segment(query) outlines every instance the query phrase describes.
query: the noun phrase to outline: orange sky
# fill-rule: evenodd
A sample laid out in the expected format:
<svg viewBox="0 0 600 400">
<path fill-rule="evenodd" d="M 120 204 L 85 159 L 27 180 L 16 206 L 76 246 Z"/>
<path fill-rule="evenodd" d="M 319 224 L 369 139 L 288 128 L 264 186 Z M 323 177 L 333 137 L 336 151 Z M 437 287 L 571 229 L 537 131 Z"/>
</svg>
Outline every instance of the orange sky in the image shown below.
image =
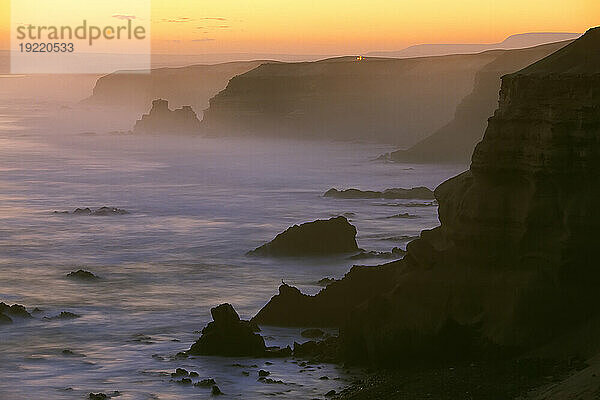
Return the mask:
<svg viewBox="0 0 600 400">
<path fill-rule="evenodd" d="M 378 0 L 361 1 L 347 0 L 246 0 L 153 0 L 151 4 L 152 16 L 151 24 L 153 52 L 187 54 L 244 52 L 259 53 L 318 54 L 357 54 L 373 50 L 397 50 L 412 44 L 422 43 L 497 42 L 514 33 L 542 31 L 581 32 L 600 23 L 600 0 L 514 0 L 492 1 L 471 0 L 451 1 L 434 0 L 408 1 Z M 8 48 L 9 17 L 8 0 L 0 0 L 0 48 Z M 114 14 L 127 14 L 127 0 L 122 0 Z"/>
</svg>

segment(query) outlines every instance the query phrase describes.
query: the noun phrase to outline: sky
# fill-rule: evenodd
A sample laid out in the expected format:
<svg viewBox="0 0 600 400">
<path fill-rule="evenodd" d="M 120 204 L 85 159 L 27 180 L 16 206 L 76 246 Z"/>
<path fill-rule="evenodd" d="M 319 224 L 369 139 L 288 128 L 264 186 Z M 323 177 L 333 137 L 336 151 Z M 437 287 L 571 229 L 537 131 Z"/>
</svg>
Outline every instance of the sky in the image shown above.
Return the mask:
<svg viewBox="0 0 600 400">
<path fill-rule="evenodd" d="M 189 54 L 225 53 L 324 54 L 357 54 L 379 50 L 398 50 L 413 44 L 426 43 L 497 43 L 511 34 L 529 32 L 584 32 L 587 28 L 600 24 L 600 0 L 514 0 L 492 1 L 470 0 L 451 1 L 433 0 L 408 1 L 378 0 L 361 1 L 349 0 L 153 0 L 148 2 L 151 13 L 151 40 L 153 53 Z M 0 0 L 0 49 L 9 48 L 10 15 L 9 0 Z M 131 15 L 128 5 L 141 0 L 103 0 L 114 8 L 113 15 Z M 95 0 L 79 0 L 93 7 Z"/>
</svg>

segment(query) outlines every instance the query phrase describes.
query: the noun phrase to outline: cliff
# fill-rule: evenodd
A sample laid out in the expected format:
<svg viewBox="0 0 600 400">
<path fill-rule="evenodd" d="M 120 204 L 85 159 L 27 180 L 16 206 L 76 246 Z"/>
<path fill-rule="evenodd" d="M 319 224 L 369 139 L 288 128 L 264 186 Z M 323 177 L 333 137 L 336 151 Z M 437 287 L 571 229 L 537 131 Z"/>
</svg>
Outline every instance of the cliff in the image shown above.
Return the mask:
<svg viewBox="0 0 600 400">
<path fill-rule="evenodd" d="M 498 108 L 490 119 L 483 140 L 476 146 L 470 170 L 441 184 L 435 191 L 439 206 L 440 227 L 422 233 L 419 239 L 409 243 L 404 260 L 371 269 L 354 269 L 343 279 L 330 285 L 316 296 L 303 296 L 286 289 L 272 299 L 255 319 L 277 323 L 279 309 L 289 304 L 285 325 L 292 325 L 315 321 L 340 326 L 347 359 L 393 365 L 450 354 L 454 357 L 480 356 L 490 349 L 502 349 L 502 354 L 512 354 L 536 348 L 577 328 L 598 315 L 600 272 L 597 267 L 600 189 L 600 59 L 600 28 L 593 28 L 579 39 L 535 64 L 516 73 L 503 77 Z"/>
<path fill-rule="evenodd" d="M 195 134 L 199 133 L 200 126 L 200 122 L 195 113 L 190 106 L 184 106 L 178 109 L 170 110 L 168 101 L 161 99 L 157 99 L 152 102 L 152 107 L 148 114 L 144 114 L 136 123 L 132 132 L 137 134 L 142 133 L 158 134 L 165 133 L 191 134 Z"/>
<path fill-rule="evenodd" d="M 391 159 L 398 162 L 425 163 L 468 163 L 476 144 L 482 139 L 487 123 L 487 119 L 497 107 L 497 98 L 502 76 L 519 70 L 545 57 L 572 42 L 567 41 L 519 50 L 502 51 L 496 59 L 484 67 L 476 75 L 473 91 L 463 99 L 456 109 L 454 119 L 428 137 L 406 150 L 400 150 L 391 153 Z"/>
<path fill-rule="evenodd" d="M 210 98 L 226 87 L 229 80 L 234 76 L 248 71 L 260 65 L 263 61 L 250 61 L 246 62 L 235 62 L 212 65 L 195 65 L 177 68 L 162 68 L 152 69 L 149 74 L 126 71 L 122 71 L 109 74 L 99 78 L 94 86 L 92 96 L 85 100 L 84 104 L 101 105 L 128 109 L 131 113 L 139 113 L 147 110 L 154 99 L 160 98 L 168 100 L 175 107 L 190 105 L 196 112 L 200 112 L 206 108 Z"/>
<path fill-rule="evenodd" d="M 288 137 L 333 140 L 354 140 L 386 142 L 404 146 L 411 145 L 451 120 L 457 105 L 472 90 L 475 74 L 498 56 L 495 51 L 481 54 L 405 59 L 385 59 L 349 57 L 312 62 L 288 64 L 264 64 L 253 70 L 233 78 L 224 90 L 210 100 L 210 107 L 204 112 L 203 129 L 211 135 L 246 135 Z"/>
</svg>

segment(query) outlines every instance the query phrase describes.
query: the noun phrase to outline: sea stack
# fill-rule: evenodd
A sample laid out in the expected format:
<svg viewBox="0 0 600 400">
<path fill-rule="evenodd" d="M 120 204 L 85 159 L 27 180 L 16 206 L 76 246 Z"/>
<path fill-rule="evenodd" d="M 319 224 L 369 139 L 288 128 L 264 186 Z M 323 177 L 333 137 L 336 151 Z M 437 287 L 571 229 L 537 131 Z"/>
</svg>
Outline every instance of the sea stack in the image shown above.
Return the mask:
<svg viewBox="0 0 600 400">
<path fill-rule="evenodd" d="M 289 256 L 296 257 L 337 255 L 347 253 L 355 253 L 359 251 L 356 239 L 357 232 L 356 227 L 349 223 L 347 219 L 341 215 L 327 220 L 319 220 L 292 226 L 285 231 L 279 234 L 271 241 L 247 253 L 252 255 L 282 257 Z"/>
<path fill-rule="evenodd" d="M 144 115 L 136 123 L 133 130 L 134 133 L 146 133 L 155 134 L 168 133 L 191 134 L 195 134 L 199 133 L 200 127 L 200 122 L 196 114 L 190 106 L 184 106 L 178 109 L 170 110 L 167 100 L 157 99 L 152 102 L 152 107 L 149 113 Z"/>
<path fill-rule="evenodd" d="M 476 147 L 470 170 L 443 183 L 434 193 L 439 203 L 440 227 L 422 232 L 421 238 L 409 243 L 404 260 L 380 267 L 381 287 L 385 289 L 394 281 L 393 289 L 380 291 L 365 301 L 347 301 L 344 309 L 329 310 L 330 314 L 346 313 L 353 316 L 342 323 L 342 337 L 348 358 L 387 365 L 439 356 L 448 349 L 454 349 L 455 355 L 464 356 L 475 347 L 511 349 L 521 351 L 538 347 L 598 316 L 600 274 L 596 249 L 600 243 L 597 232 L 600 227 L 600 45 L 600 28 L 593 28 L 577 40 L 542 60 L 516 73 L 503 76 L 498 109 L 490 119 L 484 138 Z M 310 315 L 325 304 L 344 304 L 335 300 L 353 298 L 342 289 L 352 289 L 362 277 L 351 273 L 309 300 L 303 300 L 304 311 L 293 311 L 297 316 Z M 266 311 L 278 309 L 288 301 L 280 295 L 261 311 L 260 319 L 275 322 Z"/>
</svg>

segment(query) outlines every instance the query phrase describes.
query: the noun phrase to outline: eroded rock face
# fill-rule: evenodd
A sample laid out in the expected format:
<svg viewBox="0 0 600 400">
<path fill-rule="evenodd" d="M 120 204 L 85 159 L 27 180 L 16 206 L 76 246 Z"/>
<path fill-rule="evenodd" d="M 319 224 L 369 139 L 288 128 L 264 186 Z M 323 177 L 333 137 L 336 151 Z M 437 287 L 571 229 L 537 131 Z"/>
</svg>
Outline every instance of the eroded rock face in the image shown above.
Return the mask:
<svg viewBox="0 0 600 400">
<path fill-rule="evenodd" d="M 193 344 L 189 351 L 189 354 L 196 355 L 242 356 L 261 356 L 265 354 L 267 350 L 264 340 L 259 334 L 254 333 L 256 327 L 249 322 L 241 320 L 238 314 L 230 304 L 222 304 L 211 309 L 213 320 L 202 331 L 202 335 L 197 342 Z"/>
<path fill-rule="evenodd" d="M 248 253 L 252 255 L 275 256 L 321 256 L 337 254 L 350 253 L 360 251 L 356 242 L 356 236 L 357 232 L 355 227 L 349 223 L 345 217 L 340 216 L 326 220 L 319 220 L 290 227 L 284 232 L 278 235 L 270 242 Z"/>
<path fill-rule="evenodd" d="M 133 133 L 148 133 L 155 134 L 168 133 L 191 134 L 195 134 L 199 133 L 200 126 L 200 122 L 196 114 L 190 106 L 184 106 L 178 109 L 170 110 L 168 104 L 168 100 L 157 99 L 152 102 L 152 107 L 149 113 L 144 115 L 136 123 L 133 129 Z"/>
<path fill-rule="evenodd" d="M 440 227 L 422 232 L 421 237 L 408 245 L 406 258 L 390 265 L 386 274 L 372 274 L 371 287 L 379 285 L 381 290 L 347 303 L 345 312 L 353 316 L 340 323 L 346 358 L 376 363 L 394 364 L 443 355 L 454 358 L 477 353 L 484 347 L 522 350 L 537 347 L 596 315 L 600 297 L 596 288 L 600 281 L 596 250 L 600 243 L 597 233 L 600 223 L 600 73 L 600 29 L 596 27 L 574 42 L 545 59 L 517 73 L 503 77 L 499 108 L 491 119 L 484 137 L 475 150 L 470 170 L 443 183 L 435 192 L 439 205 Z M 343 311 L 343 299 L 351 298 L 355 277 L 349 274 L 344 279 L 329 286 L 316 296 L 301 300 L 305 308 L 292 312 L 302 318 L 307 315 L 323 314 L 325 306 L 336 305 Z M 257 316 L 267 320 L 284 301 L 274 298 Z M 342 291 L 336 294 L 329 289 L 336 287 Z M 288 301 L 299 296 L 287 295 Z M 447 354 L 447 349 L 460 349 Z"/>
</svg>

